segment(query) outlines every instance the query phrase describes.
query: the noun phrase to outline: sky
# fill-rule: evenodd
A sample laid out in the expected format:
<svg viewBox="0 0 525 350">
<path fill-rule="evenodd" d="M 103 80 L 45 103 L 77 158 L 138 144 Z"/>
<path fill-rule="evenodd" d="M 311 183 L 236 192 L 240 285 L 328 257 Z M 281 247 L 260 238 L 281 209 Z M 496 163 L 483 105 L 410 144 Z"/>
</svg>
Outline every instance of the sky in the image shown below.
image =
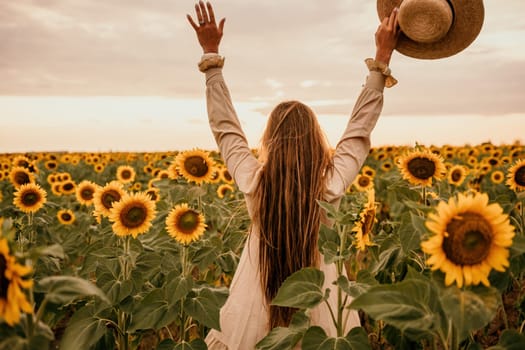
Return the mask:
<svg viewBox="0 0 525 350">
<path fill-rule="evenodd" d="M 206 117 L 204 76 L 196 68 L 202 52 L 185 14 L 194 14 L 193 0 L 0 0 L 0 152 L 59 151 L 167 151 L 197 148 L 216 149 Z M 250 145 L 256 147 L 270 111 L 278 102 L 288 99 L 299 99 L 313 108 L 332 145 L 337 143 L 367 74 L 364 58 L 375 55 L 374 34 L 379 22 L 374 0 L 256 0 L 213 0 L 216 18 L 227 17 L 220 52 L 226 59 L 224 74 Z M 430 144 L 477 144 L 488 141 L 498 144 L 525 142 L 525 2 L 521 0 L 484 0 L 485 20 L 480 34 L 467 49 L 451 57 L 435 60 L 420 60 L 394 53 L 390 66 L 399 84 L 386 90 L 382 116 L 372 134 L 372 146 Z"/>
</svg>

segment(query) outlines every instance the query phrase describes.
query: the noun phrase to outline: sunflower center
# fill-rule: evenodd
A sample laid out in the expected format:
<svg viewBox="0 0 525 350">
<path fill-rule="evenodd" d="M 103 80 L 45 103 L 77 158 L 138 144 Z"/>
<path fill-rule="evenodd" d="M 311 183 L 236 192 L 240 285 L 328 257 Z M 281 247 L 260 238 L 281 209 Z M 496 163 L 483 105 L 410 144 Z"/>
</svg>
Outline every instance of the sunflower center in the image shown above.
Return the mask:
<svg viewBox="0 0 525 350">
<path fill-rule="evenodd" d="M 123 172 L 122 170 L 121 177 L 124 179 L 130 179 L 131 177 L 131 172 L 128 170 L 124 170 Z"/>
<path fill-rule="evenodd" d="M 184 160 L 184 168 L 185 168 L 187 172 L 196 177 L 201 177 L 205 176 L 208 172 L 208 166 L 206 162 L 202 157 L 198 156 L 191 156 Z"/>
<path fill-rule="evenodd" d="M 520 166 L 522 167 L 518 168 L 515 174 L 514 178 L 516 183 L 521 186 L 525 186 L 525 166 Z"/>
<path fill-rule="evenodd" d="M 435 174 L 436 167 L 435 163 L 431 160 L 427 158 L 421 157 L 417 157 L 412 159 L 408 162 L 407 167 L 410 173 L 415 177 L 422 180 L 427 179 L 431 177 Z"/>
<path fill-rule="evenodd" d="M 19 185 L 21 185 L 29 183 L 30 181 L 29 175 L 24 172 L 19 171 L 21 172 L 15 172 L 14 178 L 15 182 Z"/>
<path fill-rule="evenodd" d="M 120 195 L 117 191 L 113 190 L 107 190 L 109 191 L 105 191 L 101 197 L 101 201 L 105 208 L 107 209 L 111 209 L 112 205 L 113 202 L 116 201 L 120 200 L 121 196 Z"/>
<path fill-rule="evenodd" d="M 82 198 L 85 200 L 89 200 L 93 199 L 94 190 L 93 192 L 93 190 L 89 188 L 84 188 L 86 189 L 82 189 L 80 193 Z"/>
<path fill-rule="evenodd" d="M 6 257 L 2 254 L 0 254 L 0 299 L 2 299 L 6 300 L 7 298 L 7 291 L 9 283 L 9 280 L 5 277 L 5 273 L 7 266 Z"/>
<path fill-rule="evenodd" d="M 232 179 L 232 177 L 228 170 L 224 170 L 223 172 L 223 176 L 226 181 L 231 181 Z"/>
<path fill-rule="evenodd" d="M 454 170 L 451 175 L 451 179 L 455 182 L 457 182 L 461 179 L 462 175 L 460 170 Z"/>
<path fill-rule="evenodd" d="M 21 201 L 25 207 L 30 207 L 38 203 L 40 199 L 40 195 L 36 192 L 32 191 L 27 191 L 29 192 L 24 193 L 21 198 Z"/>
<path fill-rule="evenodd" d="M 446 229 L 449 236 L 443 239 L 443 247 L 445 254 L 449 260 L 458 265 L 475 265 L 481 263 L 489 255 L 493 237 L 492 228 L 488 221 L 482 216 L 476 213 L 467 212 L 456 217 L 449 222 Z"/>
<path fill-rule="evenodd" d="M 359 185 L 362 187 L 367 187 L 369 185 L 370 181 L 370 179 L 366 176 L 360 176 L 358 180 Z"/>
<path fill-rule="evenodd" d="M 182 214 L 178 223 L 178 226 L 181 231 L 185 233 L 193 233 L 197 227 L 199 223 L 199 218 L 198 214 L 193 211 L 190 210 Z"/>
<path fill-rule="evenodd" d="M 72 216 L 68 213 L 62 213 L 61 216 L 62 220 L 66 222 L 68 222 L 72 220 Z"/>
<path fill-rule="evenodd" d="M 122 225 L 128 228 L 132 228 L 139 227 L 146 220 L 147 214 L 147 208 L 141 204 L 135 203 L 125 208 L 120 212 L 120 217 Z"/>
<path fill-rule="evenodd" d="M 69 183 L 65 183 L 63 186 L 63 190 L 67 191 L 71 191 L 74 187 L 72 183 L 68 182 Z"/>
</svg>

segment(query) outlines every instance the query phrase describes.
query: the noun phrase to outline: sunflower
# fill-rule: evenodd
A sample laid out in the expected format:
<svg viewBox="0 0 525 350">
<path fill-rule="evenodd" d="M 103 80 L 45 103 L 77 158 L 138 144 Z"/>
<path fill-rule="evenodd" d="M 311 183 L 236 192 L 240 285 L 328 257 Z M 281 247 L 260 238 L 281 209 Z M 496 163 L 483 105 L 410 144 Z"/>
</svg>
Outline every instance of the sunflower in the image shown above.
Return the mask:
<svg viewBox="0 0 525 350">
<path fill-rule="evenodd" d="M 187 203 L 181 203 L 183 204 L 176 205 L 169 213 L 166 219 L 166 229 L 171 236 L 181 244 L 188 244 L 199 239 L 203 234 L 207 226 L 205 223 L 205 219 L 202 214 L 188 207 Z"/>
<path fill-rule="evenodd" d="M 22 289 L 27 289 L 32 287 L 33 283 L 32 279 L 22 279 L 33 271 L 31 268 L 16 263 L 15 257 L 10 255 L 8 243 L 5 238 L 0 238 L 0 316 L 8 325 L 13 326 L 19 323 L 21 312 L 32 313 L 33 309 Z"/>
<path fill-rule="evenodd" d="M 209 156 L 207 152 L 196 149 L 189 151 L 183 152 L 177 155 L 175 162 L 177 167 L 177 171 L 189 182 L 195 182 L 196 184 L 200 184 L 204 182 L 209 182 L 212 178 L 214 161 Z"/>
<path fill-rule="evenodd" d="M 228 184 L 221 184 L 217 189 L 217 193 L 218 197 L 222 199 L 229 193 L 231 198 L 232 197 L 233 197 L 234 188 L 232 185 Z"/>
<path fill-rule="evenodd" d="M 466 178 L 468 174 L 468 170 L 465 166 L 459 165 L 453 165 L 449 170 L 448 172 L 447 179 L 449 183 L 455 186 L 459 186 L 463 183 Z"/>
<path fill-rule="evenodd" d="M 57 169 L 58 168 L 58 164 L 57 161 L 53 160 L 49 160 L 44 163 L 46 169 L 52 171 Z"/>
<path fill-rule="evenodd" d="M 35 179 L 34 174 L 30 172 L 27 168 L 19 166 L 16 166 L 11 169 L 9 178 L 11 182 L 16 189 L 22 185 L 29 183 L 34 183 Z"/>
<path fill-rule="evenodd" d="M 493 184 L 498 184 L 502 183 L 505 177 L 504 173 L 500 170 L 496 170 L 491 173 L 491 177 L 490 178 Z"/>
<path fill-rule="evenodd" d="M 31 160 L 27 157 L 23 155 L 16 155 L 12 162 L 12 166 L 15 167 L 23 167 L 27 169 L 29 169 L 30 165 L 32 164 Z"/>
<path fill-rule="evenodd" d="M 99 186 L 93 182 L 92 182 L 88 180 L 82 180 L 84 181 L 80 182 L 76 188 L 76 197 L 78 202 L 83 205 L 88 206 L 92 204 L 94 199 L 94 194 Z"/>
<path fill-rule="evenodd" d="M 116 174 L 117 180 L 118 180 L 123 183 L 129 183 L 134 181 L 136 174 L 136 172 L 134 168 L 130 166 L 126 165 L 122 165 L 117 168 Z"/>
<path fill-rule="evenodd" d="M 428 150 L 416 150 L 408 153 L 404 156 L 400 157 L 398 165 L 403 176 L 407 180 L 414 185 L 432 186 L 432 178 L 438 180 L 443 178 L 446 173 L 444 163 L 442 158 Z"/>
<path fill-rule="evenodd" d="M 160 199 L 160 191 L 159 189 L 154 187 L 149 187 L 145 192 L 145 194 L 149 196 L 154 202 L 158 202 Z"/>
<path fill-rule="evenodd" d="M 394 168 L 393 163 L 389 160 L 388 159 L 382 162 L 380 167 L 383 172 L 388 172 Z"/>
<path fill-rule="evenodd" d="M 358 174 L 358 175 L 353 182 L 354 187 L 359 191 L 361 192 L 369 190 L 373 188 L 374 186 L 373 178 L 367 175 L 363 174 Z"/>
<path fill-rule="evenodd" d="M 511 166 L 508 170 L 506 183 L 512 190 L 517 191 L 525 191 L 525 159 L 522 159 L 515 162 L 515 164 Z"/>
<path fill-rule="evenodd" d="M 72 210 L 68 209 L 60 209 L 57 214 L 57 218 L 61 224 L 65 225 L 69 225 L 73 224 L 75 220 L 75 216 Z"/>
<path fill-rule="evenodd" d="M 98 187 L 95 192 L 93 196 L 93 202 L 95 209 L 95 213 L 104 216 L 110 216 L 110 210 L 114 202 L 119 201 L 126 191 L 123 188 L 121 183 L 117 181 L 111 181 L 111 182 L 102 187 Z"/>
<path fill-rule="evenodd" d="M 366 175 L 371 178 L 375 177 L 376 173 L 376 171 L 374 169 L 367 165 L 364 165 L 361 170 L 361 174 L 362 173 Z"/>
<path fill-rule="evenodd" d="M 500 205 L 496 203 L 490 204 L 488 194 L 476 192 L 468 195 L 460 194 L 456 197 L 449 198 L 448 203 L 440 202 L 436 208 L 437 213 L 429 213 L 425 226 L 434 234 L 429 239 L 421 243 L 422 250 L 431 256 L 425 261 L 434 270 L 440 269 L 445 275 L 445 285 L 450 285 L 455 281 L 458 287 L 465 285 L 476 285 L 480 282 L 489 287 L 488 277 L 492 268 L 498 271 L 504 271 L 509 265 L 509 252 L 507 248 L 511 246 L 514 235 L 514 228 L 510 223 L 508 215 L 504 214 Z"/>
<path fill-rule="evenodd" d="M 65 195 L 74 194 L 76 193 L 76 183 L 72 180 L 65 180 L 67 181 L 63 181 L 60 186 L 60 192 Z"/>
<path fill-rule="evenodd" d="M 356 248 L 362 251 L 365 251 L 367 246 L 371 246 L 375 244 L 370 241 L 370 234 L 372 230 L 374 223 L 377 222 L 376 215 L 375 192 L 373 188 L 367 191 L 367 202 L 361 211 L 359 216 L 359 220 L 354 224 L 352 231 L 356 233 L 355 242 Z"/>
<path fill-rule="evenodd" d="M 230 173 L 226 167 L 222 167 L 220 173 L 222 181 L 228 184 L 233 184 L 234 182 L 234 180 Z"/>
<path fill-rule="evenodd" d="M 112 227 L 114 233 L 119 236 L 126 236 L 131 235 L 135 238 L 140 234 L 142 234 L 149 230 L 152 225 L 152 221 L 156 215 L 155 202 L 146 194 L 142 192 L 136 192 L 138 193 L 124 194 L 120 200 L 114 203 L 110 211 L 109 220 L 113 222 Z"/>
<path fill-rule="evenodd" d="M 94 170 L 96 173 L 100 173 L 104 171 L 105 167 L 105 165 L 100 163 L 96 163 L 95 165 L 94 163 Z"/>
<path fill-rule="evenodd" d="M 155 176 L 155 178 L 159 180 L 168 179 L 170 178 L 170 172 L 167 170 L 165 170 L 161 169 Z"/>
<path fill-rule="evenodd" d="M 47 193 L 38 184 L 32 183 L 28 183 L 20 186 L 15 192 L 13 200 L 13 204 L 22 211 L 26 213 L 33 213 L 37 211 L 42 208 L 46 200 Z"/>
<path fill-rule="evenodd" d="M 210 179 L 210 183 L 214 183 L 215 184 L 220 182 L 222 177 L 221 174 L 221 168 L 217 166 L 214 166 L 212 172 L 211 178 Z"/>
</svg>

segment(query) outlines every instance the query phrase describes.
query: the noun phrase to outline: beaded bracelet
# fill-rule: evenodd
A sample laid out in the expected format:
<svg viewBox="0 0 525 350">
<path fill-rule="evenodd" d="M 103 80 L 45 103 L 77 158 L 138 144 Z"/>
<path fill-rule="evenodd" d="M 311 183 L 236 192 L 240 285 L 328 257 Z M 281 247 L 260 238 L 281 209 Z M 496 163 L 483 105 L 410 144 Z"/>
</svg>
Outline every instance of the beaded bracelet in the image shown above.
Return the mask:
<svg viewBox="0 0 525 350">
<path fill-rule="evenodd" d="M 219 55 L 213 55 L 215 56 L 206 57 L 201 60 L 198 64 L 199 70 L 202 72 L 206 72 L 208 69 L 213 68 L 220 68 L 224 66 L 224 64 L 225 58 Z"/>
<path fill-rule="evenodd" d="M 395 85 L 398 81 L 391 75 L 391 71 L 389 67 L 385 63 L 377 61 L 372 58 L 366 58 L 365 62 L 370 72 L 371 71 L 376 71 L 380 72 L 384 77 L 385 75 L 385 85 L 388 89 L 389 88 Z"/>
</svg>

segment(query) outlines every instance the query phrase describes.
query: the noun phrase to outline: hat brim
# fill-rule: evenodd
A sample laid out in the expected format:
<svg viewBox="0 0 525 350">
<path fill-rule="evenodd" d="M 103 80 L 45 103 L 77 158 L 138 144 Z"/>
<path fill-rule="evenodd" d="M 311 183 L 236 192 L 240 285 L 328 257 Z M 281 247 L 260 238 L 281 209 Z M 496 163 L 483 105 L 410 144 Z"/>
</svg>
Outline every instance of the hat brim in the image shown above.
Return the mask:
<svg viewBox="0 0 525 350">
<path fill-rule="evenodd" d="M 436 42 L 430 43 L 422 43 L 412 40 L 401 32 L 396 49 L 399 52 L 410 57 L 422 59 L 436 59 L 448 57 L 457 54 L 469 46 L 474 41 L 481 31 L 484 19 L 484 8 L 482 0 L 448 0 L 453 12 L 453 22 L 449 30 L 445 36 Z M 377 0 L 377 12 L 380 20 L 390 15 L 393 9 L 400 6 L 402 0 Z"/>
</svg>

